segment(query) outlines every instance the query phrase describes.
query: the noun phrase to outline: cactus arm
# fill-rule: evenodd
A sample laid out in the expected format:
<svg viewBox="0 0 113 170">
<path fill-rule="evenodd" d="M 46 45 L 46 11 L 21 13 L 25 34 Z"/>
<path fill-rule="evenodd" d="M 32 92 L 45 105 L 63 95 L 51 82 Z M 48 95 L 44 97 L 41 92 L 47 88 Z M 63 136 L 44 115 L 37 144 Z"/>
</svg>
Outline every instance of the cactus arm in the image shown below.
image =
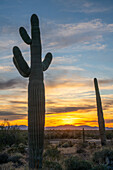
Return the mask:
<svg viewBox="0 0 113 170">
<path fill-rule="evenodd" d="M 13 62 L 15 66 L 21 75 L 26 78 L 27 77 L 29 77 L 29 75 L 24 72 L 22 72 L 22 68 L 21 70 L 15 58 L 14 56 L 13 58 Z"/>
<path fill-rule="evenodd" d="M 23 40 L 26 44 L 31 45 L 32 41 L 28 34 L 27 35 L 27 31 L 23 28 L 25 27 L 20 27 L 19 32 Z"/>
<path fill-rule="evenodd" d="M 52 54 L 51 53 L 47 53 L 42 63 L 43 72 L 44 70 L 45 72 L 48 68 L 52 60 Z"/>
<path fill-rule="evenodd" d="M 14 53 L 13 61 L 16 67 L 20 74 L 24 77 L 29 77 L 30 73 L 30 69 L 28 65 L 24 59 L 19 48 L 15 46 L 13 49 L 13 55 Z"/>
</svg>

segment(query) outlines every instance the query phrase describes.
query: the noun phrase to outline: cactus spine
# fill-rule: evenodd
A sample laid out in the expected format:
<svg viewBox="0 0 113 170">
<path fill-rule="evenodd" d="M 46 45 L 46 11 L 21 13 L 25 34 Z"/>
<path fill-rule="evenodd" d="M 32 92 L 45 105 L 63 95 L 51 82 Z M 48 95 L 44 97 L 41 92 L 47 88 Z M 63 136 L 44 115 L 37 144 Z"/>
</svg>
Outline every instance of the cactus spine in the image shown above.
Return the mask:
<svg viewBox="0 0 113 170">
<path fill-rule="evenodd" d="M 40 36 L 39 21 L 37 15 L 33 14 L 31 17 L 31 39 L 29 36 L 26 31 L 23 27 L 20 27 L 19 31 L 22 38 L 24 42 L 30 45 L 31 57 L 31 69 L 28 65 L 24 59 L 19 48 L 15 46 L 13 49 L 13 55 L 14 53 L 13 61 L 20 74 L 24 77 L 29 77 L 28 94 L 28 121 L 29 151 L 29 168 L 32 169 L 41 169 L 42 167 L 42 156 L 43 152 L 44 134 L 45 114 L 45 96 L 43 78 L 43 71 L 47 70 L 50 64 L 52 59 L 52 55 L 51 53 L 47 53 L 43 62 L 42 63 L 41 55 L 42 51 L 41 44 Z"/>
<path fill-rule="evenodd" d="M 105 124 L 103 115 L 103 111 L 102 106 L 101 99 L 99 91 L 97 79 L 95 78 L 94 77 L 94 82 L 96 95 L 97 109 L 98 120 L 99 128 L 100 133 L 101 143 L 102 146 L 106 145 L 106 141 L 105 128 Z"/>
</svg>

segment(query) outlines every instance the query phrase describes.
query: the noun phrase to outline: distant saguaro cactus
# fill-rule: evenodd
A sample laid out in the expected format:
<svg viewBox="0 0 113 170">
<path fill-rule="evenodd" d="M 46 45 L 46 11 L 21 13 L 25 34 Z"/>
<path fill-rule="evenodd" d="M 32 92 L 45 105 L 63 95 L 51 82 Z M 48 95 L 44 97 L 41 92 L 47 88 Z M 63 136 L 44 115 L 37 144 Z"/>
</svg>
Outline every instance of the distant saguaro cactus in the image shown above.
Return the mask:
<svg viewBox="0 0 113 170">
<path fill-rule="evenodd" d="M 13 61 L 20 74 L 24 77 L 29 77 L 28 94 L 28 121 L 29 151 L 29 168 L 32 169 L 41 169 L 42 167 L 42 156 L 43 152 L 44 134 L 45 114 L 45 96 L 43 78 L 43 71 L 47 70 L 50 64 L 52 59 L 52 55 L 51 53 L 47 53 L 43 62 L 42 63 L 41 55 L 42 51 L 41 44 L 40 36 L 39 21 L 37 15 L 33 14 L 31 17 L 31 39 L 29 36 L 26 31 L 23 27 L 20 27 L 19 31 L 21 36 L 23 40 L 26 44 L 30 45 L 31 57 L 31 67 L 30 69 L 28 65 L 24 59 L 19 48 L 15 46 L 13 49 L 13 55 L 14 53 Z"/>
<path fill-rule="evenodd" d="M 84 144 L 85 142 L 85 131 L 83 127 L 82 134 L 82 138 Z"/>
<path fill-rule="evenodd" d="M 106 141 L 105 128 L 105 124 L 103 115 L 103 111 L 102 106 L 101 99 L 99 91 L 97 79 L 95 78 L 94 77 L 94 82 L 96 95 L 97 109 L 98 119 L 99 129 L 100 133 L 101 143 L 102 146 L 106 145 Z"/>
</svg>

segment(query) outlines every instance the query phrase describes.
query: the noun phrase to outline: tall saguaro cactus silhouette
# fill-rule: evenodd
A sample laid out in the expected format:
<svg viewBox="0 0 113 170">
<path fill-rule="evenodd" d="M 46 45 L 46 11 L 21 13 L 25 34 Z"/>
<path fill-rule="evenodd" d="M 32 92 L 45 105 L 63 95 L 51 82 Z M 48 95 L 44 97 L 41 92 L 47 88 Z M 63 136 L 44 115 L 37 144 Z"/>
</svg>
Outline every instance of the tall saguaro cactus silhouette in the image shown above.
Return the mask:
<svg viewBox="0 0 113 170">
<path fill-rule="evenodd" d="M 106 145 L 106 141 L 105 128 L 105 124 L 103 115 L 103 111 L 102 106 L 101 99 L 99 91 L 97 79 L 95 78 L 94 77 L 94 82 L 96 95 L 97 109 L 98 119 L 99 129 L 100 133 L 101 143 L 102 146 Z"/>
<path fill-rule="evenodd" d="M 43 62 L 42 63 L 41 56 L 42 51 L 41 44 L 39 22 L 37 15 L 33 14 L 31 17 L 31 39 L 29 36 L 26 31 L 23 27 L 20 27 L 19 31 L 21 36 L 23 40 L 26 44 L 30 45 L 31 59 L 31 67 L 30 69 L 28 65 L 24 59 L 19 48 L 15 46 L 13 49 L 13 55 L 14 53 L 13 61 L 20 74 L 24 77 L 29 77 L 28 94 L 28 124 L 29 144 L 29 168 L 32 169 L 41 169 L 42 167 L 42 156 L 43 152 L 44 134 L 45 113 L 45 96 L 43 78 L 43 71 L 47 70 L 50 64 L 52 59 L 52 55 L 51 53 L 47 53 Z"/>
</svg>

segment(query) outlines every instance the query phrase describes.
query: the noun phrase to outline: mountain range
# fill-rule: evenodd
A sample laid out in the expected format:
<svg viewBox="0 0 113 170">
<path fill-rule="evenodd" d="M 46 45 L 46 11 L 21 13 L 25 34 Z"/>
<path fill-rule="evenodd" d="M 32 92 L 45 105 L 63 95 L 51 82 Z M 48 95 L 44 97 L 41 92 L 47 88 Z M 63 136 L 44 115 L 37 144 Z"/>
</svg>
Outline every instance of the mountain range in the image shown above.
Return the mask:
<svg viewBox="0 0 113 170">
<path fill-rule="evenodd" d="M 84 128 L 86 130 L 98 130 L 99 128 L 95 126 L 93 127 L 85 125 L 81 126 L 67 125 L 69 124 L 65 125 L 55 126 L 45 127 L 45 130 L 82 130 Z M 28 130 L 28 126 L 24 125 L 18 125 L 20 126 L 14 125 L 16 126 L 10 126 L 12 127 L 16 127 L 20 129 L 21 130 Z M 108 128 L 110 127 L 106 127 L 106 130 L 113 130 L 113 128 L 112 127 Z"/>
</svg>

